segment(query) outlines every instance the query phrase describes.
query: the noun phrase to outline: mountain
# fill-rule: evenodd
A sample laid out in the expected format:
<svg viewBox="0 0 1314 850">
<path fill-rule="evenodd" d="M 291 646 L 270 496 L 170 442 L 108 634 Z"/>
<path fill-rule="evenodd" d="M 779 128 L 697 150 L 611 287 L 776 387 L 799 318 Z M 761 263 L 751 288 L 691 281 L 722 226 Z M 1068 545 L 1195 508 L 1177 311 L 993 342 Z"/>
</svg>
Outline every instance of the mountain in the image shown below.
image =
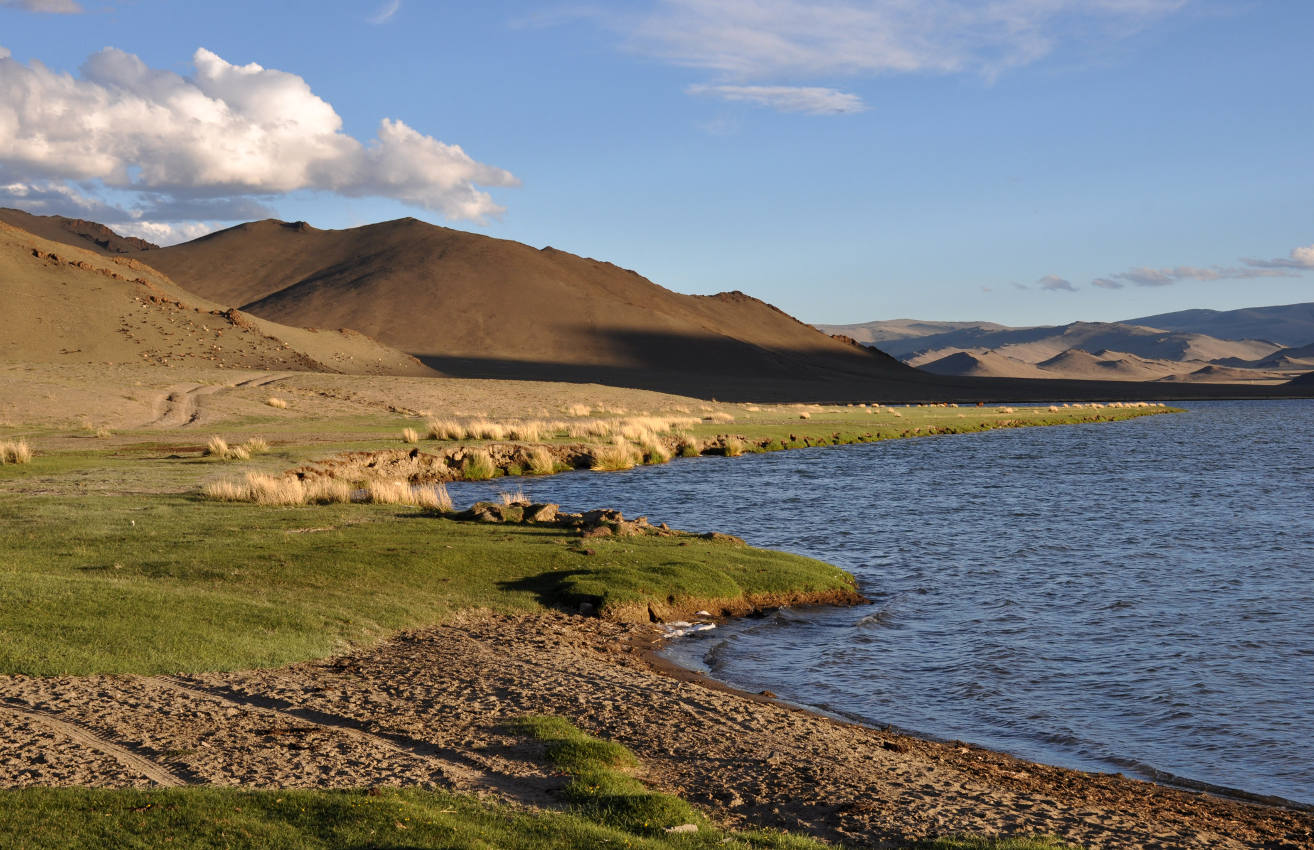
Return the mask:
<svg viewBox="0 0 1314 850">
<path fill-rule="evenodd" d="M 195 296 L 140 260 L 141 253 L 125 256 L 51 241 L 0 221 L 0 302 L 7 306 L 6 322 L 0 323 L 0 361 L 133 363 L 334 372 L 357 374 L 424 375 L 434 374 L 413 358 L 353 332 L 284 327 Z"/>
<path fill-rule="evenodd" d="M 550 248 L 536 249 L 526 245 L 437 226 L 409 218 L 343 230 L 320 230 L 305 224 L 267 220 L 240 225 L 182 245 L 151 249 L 137 255 L 199 294 L 269 320 L 291 325 L 351 328 L 410 353 L 444 374 L 474 377 L 505 377 L 587 381 L 701 393 L 745 393 L 783 381 L 841 395 L 882 381 L 915 382 L 925 378 L 887 355 L 830 337 L 759 300 L 737 292 L 701 297 L 674 293 L 624 268 Z"/>
<path fill-rule="evenodd" d="M 1178 372 L 1178 365 L 1172 361 L 1152 360 L 1127 353 L 1102 350 L 1092 353 L 1074 347 L 1037 364 L 1038 368 L 1052 377 L 1062 377 L 1075 379 L 1140 381 L 1155 380 Z"/>
<path fill-rule="evenodd" d="M 51 241 L 69 244 L 103 254 L 129 254 L 158 247 L 152 243 L 135 237 L 122 236 L 106 226 L 95 222 L 58 216 L 39 216 L 11 208 L 0 208 L 0 221 Z"/>
<path fill-rule="evenodd" d="M 815 325 L 827 334 L 847 336 L 861 344 L 874 346 L 889 353 L 887 343 L 908 339 L 972 330 L 991 331 L 1008 330 L 1007 326 L 986 322 L 939 322 L 910 319 L 897 319 L 846 325 Z"/>
<path fill-rule="evenodd" d="M 1241 339 L 1250 338 L 1268 340 L 1284 347 L 1297 347 L 1314 343 L 1314 302 L 1223 311 L 1197 309 L 1161 314 L 1126 320 L 1130 324 L 1142 325 L 1172 331 L 1200 333 L 1223 339 Z"/>
</svg>

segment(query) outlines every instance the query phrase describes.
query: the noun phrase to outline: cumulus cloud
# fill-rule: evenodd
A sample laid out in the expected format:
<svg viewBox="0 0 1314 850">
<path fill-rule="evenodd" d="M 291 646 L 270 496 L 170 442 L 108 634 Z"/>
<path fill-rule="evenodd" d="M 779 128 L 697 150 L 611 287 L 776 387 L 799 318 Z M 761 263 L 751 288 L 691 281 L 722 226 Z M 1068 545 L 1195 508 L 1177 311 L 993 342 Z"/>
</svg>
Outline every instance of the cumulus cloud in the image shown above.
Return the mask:
<svg viewBox="0 0 1314 850">
<path fill-rule="evenodd" d="M 926 72 L 931 73 L 974 73 L 990 78 L 1005 70 L 1038 61 L 1066 41 L 1108 39 L 1134 31 L 1187 5 L 1185 0 L 921 0 L 659 0 L 648 14 L 627 23 L 634 48 L 685 66 L 711 70 L 739 80 L 781 76 Z"/>
<path fill-rule="evenodd" d="M 686 93 L 697 95 L 707 95 L 734 102 L 745 102 L 773 108 L 780 111 L 824 115 L 862 112 L 867 108 L 859 96 L 824 87 L 717 85 L 698 84 L 686 87 Z"/>
<path fill-rule="evenodd" d="M 1036 281 L 1036 286 L 1043 291 L 1057 292 L 1058 291 L 1075 292 L 1076 288 L 1071 282 L 1057 275 L 1052 274 L 1048 274 Z"/>
<path fill-rule="evenodd" d="M 33 12 L 57 14 L 76 14 L 84 11 L 80 4 L 72 0 L 0 0 L 0 7 L 17 8 Z"/>
<path fill-rule="evenodd" d="M 1091 281 L 1092 286 L 1107 289 L 1121 289 L 1126 285 L 1110 278 L 1098 278 Z"/>
<path fill-rule="evenodd" d="M 374 139 L 364 143 L 342 131 L 342 119 L 300 76 L 256 64 L 234 65 L 203 47 L 194 53 L 195 74 L 189 77 L 147 67 L 137 56 L 108 47 L 87 59 L 77 77 L 0 55 L 0 166 L 9 176 L 8 183 L 42 188 L 72 183 L 137 195 L 135 210 L 123 210 L 127 220 L 146 221 L 153 213 L 176 220 L 224 215 L 245 218 L 250 212 L 267 210 L 259 200 L 299 190 L 391 198 L 438 212 L 451 219 L 482 220 L 503 212 L 484 188 L 519 185 L 510 172 L 477 162 L 456 145 L 444 143 L 397 120 L 383 118 Z"/>
</svg>

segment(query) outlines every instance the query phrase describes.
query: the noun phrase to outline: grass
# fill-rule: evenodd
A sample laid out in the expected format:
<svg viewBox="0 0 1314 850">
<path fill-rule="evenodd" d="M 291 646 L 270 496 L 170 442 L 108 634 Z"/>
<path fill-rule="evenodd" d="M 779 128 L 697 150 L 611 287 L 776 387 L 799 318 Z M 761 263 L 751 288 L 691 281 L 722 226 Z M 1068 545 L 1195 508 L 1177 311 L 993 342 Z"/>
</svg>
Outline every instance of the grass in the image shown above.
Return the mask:
<svg viewBox="0 0 1314 850">
<path fill-rule="evenodd" d="M 494 477 L 497 473 L 498 469 L 488 452 L 480 449 L 469 451 L 462 465 L 462 476 L 467 480 L 473 481 L 488 480 Z"/>
<path fill-rule="evenodd" d="M 595 471 L 616 471 L 630 469 L 643 462 L 643 454 L 640 450 L 623 438 L 617 437 L 612 444 L 598 446 L 592 450 L 592 461 L 590 468 Z"/>
<path fill-rule="evenodd" d="M 825 845 L 808 839 L 768 832 L 733 833 L 710 829 L 691 835 L 640 835 L 571 813 L 523 811 L 458 795 L 418 789 L 380 789 L 376 791 L 246 790 L 227 788 L 198 788 L 154 790 L 47 789 L 0 790 L 0 828 L 4 829 L 4 846 L 13 850 L 69 850 L 106 846 L 124 850 L 168 847 L 182 850 L 334 850 L 341 848 L 409 848 L 416 850 L 484 850 L 513 847 L 528 850 L 570 850 L 574 848 L 634 848 L 640 850 L 675 848 L 776 848 L 783 850 L 821 850 Z"/>
<path fill-rule="evenodd" d="M 701 828 L 705 826 L 705 819 L 686 802 L 678 797 L 650 790 L 627 772 L 639 765 L 638 759 L 623 745 L 589 736 L 565 718 L 553 716 L 531 716 L 514 723 L 515 730 L 544 743 L 546 760 L 571 777 L 564 794 L 575 811 L 599 823 L 639 834 L 661 834 L 667 829 L 688 824 Z"/>
<path fill-rule="evenodd" d="M 271 477 L 260 503 L 208 501 L 194 496 L 89 494 L 74 500 L 61 496 L 0 492 L 0 624 L 0 673 L 41 675 L 197 671 L 272 666 L 326 656 L 380 639 L 397 630 L 441 622 L 452 611 L 473 608 L 524 612 L 545 605 L 577 610 L 583 601 L 610 616 L 677 599 L 741 599 L 754 595 L 849 588 L 851 579 L 838 568 L 798 556 L 698 538 L 640 537 L 591 539 L 584 555 L 571 534 L 552 528 L 461 523 L 403 505 L 343 503 L 303 505 L 281 494 L 295 477 Z M 266 486 L 258 473 L 237 486 Z M 321 486 L 312 478 L 301 487 Z"/>
</svg>

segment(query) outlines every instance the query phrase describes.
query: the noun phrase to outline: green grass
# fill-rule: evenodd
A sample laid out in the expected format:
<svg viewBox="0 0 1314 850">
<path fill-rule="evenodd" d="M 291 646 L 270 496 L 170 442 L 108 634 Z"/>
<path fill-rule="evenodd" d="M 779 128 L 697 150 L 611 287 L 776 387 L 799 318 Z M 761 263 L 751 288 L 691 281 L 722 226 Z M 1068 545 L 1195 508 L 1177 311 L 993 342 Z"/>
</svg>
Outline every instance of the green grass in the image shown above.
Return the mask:
<svg viewBox="0 0 1314 850">
<path fill-rule="evenodd" d="M 367 504 L 279 507 L 209 502 L 183 495 L 90 495 L 78 498 L 0 494 L 0 639 L 0 672 L 36 675 L 194 671 L 272 666 L 328 655 L 378 639 L 398 629 L 434 624 L 458 608 L 531 611 L 544 605 L 574 609 L 587 600 L 603 613 L 668 598 L 735 599 L 746 595 L 849 587 L 851 578 L 838 568 L 802 557 L 695 538 L 639 537 L 590 539 L 585 551 L 573 535 L 556 529 L 466 523 L 426 516 L 414 508 Z"/>
<path fill-rule="evenodd" d="M 390 848 L 416 850 L 491 850 L 499 847 L 550 850 L 577 848 L 779 848 L 783 850 L 820 850 L 824 845 L 807 839 L 774 833 L 731 833 L 708 829 L 692 835 L 640 835 L 569 813 L 545 812 L 528 813 L 462 796 L 415 789 L 384 789 L 375 795 L 362 791 L 248 791 L 220 788 L 193 788 L 149 791 L 84 789 L 29 789 L 0 791 L 0 821 L 4 846 L 13 850 L 69 850 L 98 847 L 132 850 L 175 848 L 182 850 L 334 850 L 341 848 Z"/>
<path fill-rule="evenodd" d="M 637 758 L 624 746 L 590 736 L 564 718 L 552 716 L 530 716 L 513 724 L 517 731 L 545 744 L 545 756 L 551 764 L 572 777 L 564 792 L 574 811 L 596 822 L 639 834 L 661 834 L 665 829 L 692 823 L 701 831 L 706 826 L 704 818 L 685 801 L 675 796 L 652 791 L 625 771 L 639 766 Z"/>
</svg>

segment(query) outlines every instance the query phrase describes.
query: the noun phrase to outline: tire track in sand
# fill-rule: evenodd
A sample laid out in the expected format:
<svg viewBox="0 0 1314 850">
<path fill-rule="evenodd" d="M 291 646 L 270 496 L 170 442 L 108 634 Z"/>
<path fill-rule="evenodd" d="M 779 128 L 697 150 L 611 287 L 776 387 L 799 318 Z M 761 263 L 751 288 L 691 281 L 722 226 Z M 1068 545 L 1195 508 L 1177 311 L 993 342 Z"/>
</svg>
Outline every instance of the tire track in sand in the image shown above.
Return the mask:
<svg viewBox="0 0 1314 850">
<path fill-rule="evenodd" d="M 488 771 L 475 760 L 461 752 L 416 739 L 401 733 L 372 729 L 367 722 L 293 704 L 280 698 L 245 693 L 221 686 L 210 685 L 175 676 L 156 676 L 146 682 L 190 696 L 217 699 L 235 706 L 306 723 L 327 731 L 341 733 L 360 741 L 426 760 L 434 765 L 449 785 L 459 788 L 489 790 L 507 799 L 531 806 L 550 805 L 556 801 L 548 792 L 549 783 L 537 782 Z"/>
<path fill-rule="evenodd" d="M 11 698 L 3 697 L 0 701 L 0 708 L 24 716 L 50 728 L 84 747 L 102 752 L 127 767 L 138 772 L 163 787 L 183 787 L 189 783 L 166 768 L 142 756 L 125 746 L 114 743 L 94 732 L 73 722 L 63 719 L 53 712 L 40 708 L 23 704 Z"/>
</svg>

